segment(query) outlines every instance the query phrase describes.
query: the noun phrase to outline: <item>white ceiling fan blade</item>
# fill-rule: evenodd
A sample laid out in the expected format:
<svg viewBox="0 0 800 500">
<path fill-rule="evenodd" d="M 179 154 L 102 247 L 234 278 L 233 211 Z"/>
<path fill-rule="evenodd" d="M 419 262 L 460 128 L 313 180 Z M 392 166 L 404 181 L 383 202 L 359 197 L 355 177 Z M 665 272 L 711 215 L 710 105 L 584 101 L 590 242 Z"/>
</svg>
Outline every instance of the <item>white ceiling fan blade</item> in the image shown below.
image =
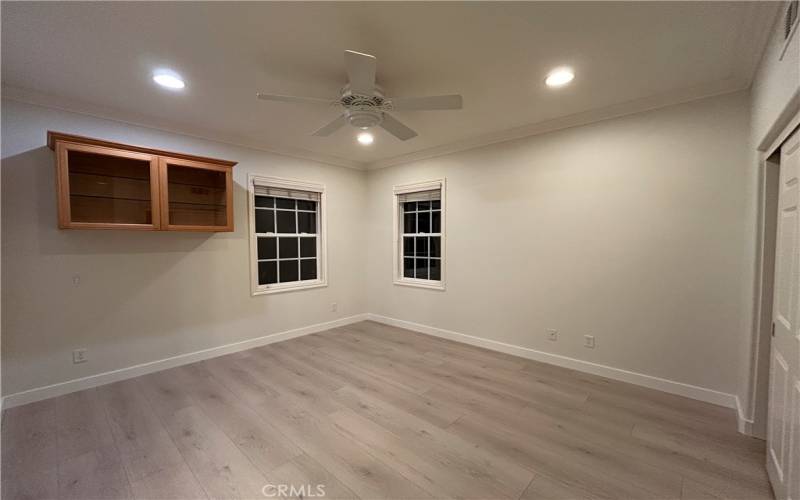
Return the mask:
<svg viewBox="0 0 800 500">
<path fill-rule="evenodd" d="M 399 139 L 404 141 L 417 136 L 416 132 L 399 121 L 387 113 L 383 113 L 383 121 L 379 124 L 382 128 Z"/>
<path fill-rule="evenodd" d="M 346 124 L 346 118 L 344 115 L 340 115 L 340 116 L 331 122 L 317 130 L 311 135 L 324 137 L 328 136 Z"/>
<path fill-rule="evenodd" d="M 393 98 L 389 99 L 394 110 L 446 110 L 461 109 L 463 105 L 462 95 L 445 95 L 421 97 Z"/>
<path fill-rule="evenodd" d="M 310 104 L 318 104 L 329 105 L 336 102 L 330 99 L 325 99 L 310 97 L 289 96 L 263 93 L 257 93 L 257 98 L 262 100 L 293 103 Z"/>
<path fill-rule="evenodd" d="M 345 50 L 345 65 L 349 80 L 351 92 L 362 95 L 372 96 L 375 88 L 376 70 L 376 59 L 374 56 L 353 51 Z"/>
</svg>

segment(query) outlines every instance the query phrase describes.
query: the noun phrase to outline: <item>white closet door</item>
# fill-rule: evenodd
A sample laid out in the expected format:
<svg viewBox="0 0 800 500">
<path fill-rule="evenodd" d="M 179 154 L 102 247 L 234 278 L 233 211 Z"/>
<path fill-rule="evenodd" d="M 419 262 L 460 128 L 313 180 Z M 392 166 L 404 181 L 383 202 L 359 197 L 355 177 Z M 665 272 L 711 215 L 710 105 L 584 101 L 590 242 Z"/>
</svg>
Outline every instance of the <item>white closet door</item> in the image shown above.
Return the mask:
<svg viewBox="0 0 800 500">
<path fill-rule="evenodd" d="M 774 330 L 771 348 L 767 449 L 767 468 L 777 500 L 791 499 L 800 500 L 800 316 L 800 222 L 800 131 L 796 131 L 784 142 L 781 149 L 779 205 L 777 233 L 773 325 Z"/>
</svg>

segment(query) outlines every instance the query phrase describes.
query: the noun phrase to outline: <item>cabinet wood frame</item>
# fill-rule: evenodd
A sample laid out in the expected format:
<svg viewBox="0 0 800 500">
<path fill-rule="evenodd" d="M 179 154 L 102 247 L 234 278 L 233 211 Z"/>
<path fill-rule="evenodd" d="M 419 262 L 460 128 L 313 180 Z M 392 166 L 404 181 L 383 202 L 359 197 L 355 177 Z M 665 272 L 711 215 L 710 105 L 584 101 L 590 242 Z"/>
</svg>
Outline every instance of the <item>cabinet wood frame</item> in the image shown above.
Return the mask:
<svg viewBox="0 0 800 500">
<path fill-rule="evenodd" d="M 233 212 L 233 189 L 232 168 L 225 167 L 208 163 L 172 157 L 160 156 L 158 160 L 159 176 L 161 188 L 160 198 L 161 208 L 161 230 L 176 231 L 226 232 L 234 231 Z M 225 172 L 226 195 L 226 225 L 222 226 L 210 225 L 203 226 L 197 225 L 187 225 L 169 224 L 169 204 L 168 171 L 170 165 L 221 172 Z"/>
<path fill-rule="evenodd" d="M 47 144 L 56 154 L 56 185 L 58 216 L 58 227 L 62 229 L 88 229 L 162 231 L 229 232 L 234 231 L 233 186 L 232 170 L 236 162 L 119 143 L 64 133 L 47 131 Z M 74 222 L 71 217 L 71 197 L 68 152 L 73 151 L 147 161 L 150 166 L 150 186 L 151 224 L 101 222 Z M 208 225 L 177 225 L 169 223 L 168 165 L 216 171 L 225 173 L 226 224 L 222 226 Z"/>
<path fill-rule="evenodd" d="M 160 230 L 161 226 L 158 157 L 154 155 L 95 145 L 58 141 L 55 145 L 57 159 L 56 164 L 56 171 L 58 203 L 58 223 L 60 229 L 114 229 L 151 231 Z M 70 188 L 68 155 L 69 151 L 74 151 L 147 161 L 150 166 L 151 224 L 98 222 L 80 222 L 72 221 L 71 212 L 71 192 Z"/>
</svg>

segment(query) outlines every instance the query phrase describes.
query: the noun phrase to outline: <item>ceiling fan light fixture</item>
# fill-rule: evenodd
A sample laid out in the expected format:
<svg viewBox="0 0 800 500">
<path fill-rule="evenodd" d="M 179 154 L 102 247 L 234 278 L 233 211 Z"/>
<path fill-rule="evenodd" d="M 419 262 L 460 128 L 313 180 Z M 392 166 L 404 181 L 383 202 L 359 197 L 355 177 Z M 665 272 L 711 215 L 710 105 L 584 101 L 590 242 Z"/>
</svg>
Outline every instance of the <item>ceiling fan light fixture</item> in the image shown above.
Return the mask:
<svg viewBox="0 0 800 500">
<path fill-rule="evenodd" d="M 163 87 L 173 90 L 180 90 L 185 87 L 185 83 L 179 74 L 171 70 L 165 69 L 160 69 L 153 72 L 153 81 Z"/>
<path fill-rule="evenodd" d="M 329 106 L 333 104 L 343 108 L 343 112 L 336 118 L 315 131 L 312 135 L 318 137 L 327 137 L 347 125 L 363 130 L 379 127 L 394 137 L 402 141 L 410 140 L 419 134 L 391 114 L 390 112 L 407 110 L 422 111 L 449 110 L 463 109 L 463 97 L 457 94 L 414 97 L 385 97 L 375 80 L 376 70 L 376 60 L 374 56 L 353 51 L 345 50 L 345 66 L 349 82 L 341 89 L 339 98 L 334 100 L 312 97 L 291 96 L 259 92 L 256 95 L 259 100 L 320 105 Z M 363 132 L 357 135 L 358 142 L 366 146 L 372 144 L 374 138 L 371 133 Z"/>
<path fill-rule="evenodd" d="M 368 145 L 372 144 L 374 140 L 374 136 L 369 132 L 362 132 L 358 134 L 357 139 L 360 144 L 364 145 Z"/>
<path fill-rule="evenodd" d="M 574 78 L 574 71 L 568 67 L 558 67 L 549 72 L 545 80 L 546 85 L 550 87 L 561 87 L 571 82 Z"/>
</svg>

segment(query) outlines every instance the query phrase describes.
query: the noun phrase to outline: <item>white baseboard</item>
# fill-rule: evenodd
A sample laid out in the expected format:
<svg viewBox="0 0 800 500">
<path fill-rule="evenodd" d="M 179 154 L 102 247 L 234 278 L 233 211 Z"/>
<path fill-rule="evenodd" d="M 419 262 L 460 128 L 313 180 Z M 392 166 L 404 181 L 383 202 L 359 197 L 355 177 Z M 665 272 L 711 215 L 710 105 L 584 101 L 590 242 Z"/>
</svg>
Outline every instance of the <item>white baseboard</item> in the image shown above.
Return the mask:
<svg viewBox="0 0 800 500">
<path fill-rule="evenodd" d="M 646 387 L 730 408 L 737 408 L 737 397 L 732 394 L 661 378 L 590 362 L 487 339 L 411 322 L 369 313 L 368 319 L 377 322 L 480 347 L 537 361 L 555 365 Z"/>
<path fill-rule="evenodd" d="M 753 435 L 754 420 L 746 418 L 744 409 L 738 396 L 735 396 L 735 401 L 737 413 L 738 431 L 742 434 L 750 436 L 754 436 Z"/>
<path fill-rule="evenodd" d="M 11 394 L 2 398 L 2 409 L 9 408 L 50 398 L 163 370 L 257 347 L 362 321 L 368 319 L 368 314 L 359 314 L 328 322 L 320 323 L 256 338 L 162 359 L 72 380 Z"/>
<path fill-rule="evenodd" d="M 2 408 L 9 408 L 143 375 L 154 372 L 253 348 L 362 321 L 369 320 L 488 349 L 630 383 L 735 409 L 738 411 L 739 431 L 748 435 L 753 423 L 744 418 L 742 409 L 737 396 L 701 387 L 559 355 L 472 336 L 434 327 L 370 313 L 365 313 L 234 343 L 185 354 L 46 386 L 11 394 L 2 398 Z"/>
</svg>

